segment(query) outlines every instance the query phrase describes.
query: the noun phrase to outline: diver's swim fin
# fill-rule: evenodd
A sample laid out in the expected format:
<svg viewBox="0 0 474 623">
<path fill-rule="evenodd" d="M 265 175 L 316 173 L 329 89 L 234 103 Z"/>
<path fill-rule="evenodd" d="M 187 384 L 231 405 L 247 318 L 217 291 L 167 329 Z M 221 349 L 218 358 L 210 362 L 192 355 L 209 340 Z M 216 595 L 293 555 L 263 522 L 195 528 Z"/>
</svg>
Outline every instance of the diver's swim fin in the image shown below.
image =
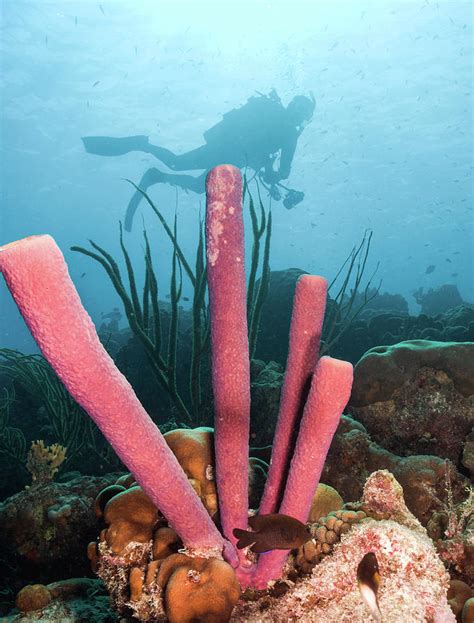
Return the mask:
<svg viewBox="0 0 474 623">
<path fill-rule="evenodd" d="M 89 153 L 102 156 L 118 156 L 123 155 L 132 151 L 146 151 L 148 144 L 148 137 L 143 134 L 134 136 L 119 138 L 100 136 L 94 136 L 82 137 L 85 149 Z"/>
<path fill-rule="evenodd" d="M 128 205 L 126 212 L 124 226 L 126 231 L 131 232 L 132 228 L 134 215 L 143 196 L 139 190 L 137 190 L 132 197 Z"/>
</svg>

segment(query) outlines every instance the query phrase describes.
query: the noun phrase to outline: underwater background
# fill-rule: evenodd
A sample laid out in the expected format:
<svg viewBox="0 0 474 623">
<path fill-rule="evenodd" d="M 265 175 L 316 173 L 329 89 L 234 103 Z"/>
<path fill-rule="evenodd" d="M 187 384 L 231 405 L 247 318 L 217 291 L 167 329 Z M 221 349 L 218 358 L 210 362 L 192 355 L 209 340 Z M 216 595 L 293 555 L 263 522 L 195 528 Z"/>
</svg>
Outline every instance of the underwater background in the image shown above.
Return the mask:
<svg viewBox="0 0 474 623">
<path fill-rule="evenodd" d="M 473 623 L 474 617 L 474 291 L 472 2 L 420 0 L 182 2 L 116 0 L 50 1 L 0 0 L 0 192 L 0 623 L 45 622 L 265 623 L 353 621 Z M 62 252 L 73 283 L 99 335 L 97 360 L 82 359 L 86 340 L 75 304 L 62 308 L 51 292 L 64 281 L 48 282 L 54 250 L 45 237 L 2 246 L 38 234 L 51 234 Z M 212 197 L 238 220 L 241 206 L 231 190 L 222 200 L 220 178 L 234 185 L 235 170 L 218 168 L 205 196 L 204 177 L 217 164 L 235 164 L 243 173 L 244 250 L 238 225 L 224 241 L 236 253 L 218 278 L 214 269 L 225 254 Z M 291 549 L 287 564 L 268 588 L 266 562 Z M 273 507 L 266 497 L 274 466 L 285 452 Z M 193 556 L 210 525 L 215 547 L 205 559 Z M 31 310 L 14 292 L 17 281 L 37 299 Z M 80 382 L 73 382 L 51 354 L 62 352 Z M 283 434 L 289 395 L 294 397 L 292 423 Z M 229 511 L 233 497 L 242 502 L 243 522 Z M 299 503 L 305 486 L 309 490 L 310 514 Z M 210 575 L 210 593 L 199 593 L 201 578 Z M 43 346 L 55 331 L 61 337 L 48 352 Z M 240 563 L 221 544 L 231 541 Z M 99 419 L 110 400 L 109 421 Z M 243 483 L 239 497 L 228 483 Z M 176 577 L 185 568 L 184 590 Z M 236 396 L 242 412 L 227 403 Z M 226 421 L 228 437 L 217 429 Z"/>
<path fill-rule="evenodd" d="M 369 268 L 380 262 L 377 278 L 382 280 L 382 291 L 404 295 L 412 312 L 420 310 L 411 292 L 455 284 L 464 300 L 473 302 L 472 137 L 472 6 L 470 2 L 231 2 L 227 3 L 107 2 L 3 2 L 2 7 L 2 187 L 1 242 L 7 242 L 34 233 L 51 233 L 65 253 L 69 269 L 87 309 L 96 324 L 119 303 L 106 278 L 89 260 L 68 250 L 90 238 L 115 253 L 118 249 L 118 226 L 133 190 L 124 177 L 138 183 L 146 168 L 162 165 L 149 154 L 135 152 L 111 159 L 87 154 L 80 139 L 88 135 L 123 136 L 147 134 L 152 142 L 181 154 L 202 144 L 202 134 L 230 110 L 244 105 L 249 97 L 275 89 L 285 105 L 295 96 L 313 93 L 317 103 L 313 118 L 300 136 L 288 184 L 305 193 L 304 200 L 291 211 L 274 201 L 271 269 L 278 270 L 293 266 L 331 278 L 367 228 L 374 230 Z M 166 218 L 172 219 L 177 203 L 182 250 L 194 252 L 201 196 L 161 183 L 149 191 Z M 29 351 L 36 348 L 2 283 L 0 345 Z M 140 255 L 142 217 L 165 254 L 169 253 L 163 232 L 156 225 L 146 205 L 139 206 L 134 233 L 125 237 L 132 257 Z M 170 264 L 160 260 L 160 278 L 169 279 Z"/>
</svg>

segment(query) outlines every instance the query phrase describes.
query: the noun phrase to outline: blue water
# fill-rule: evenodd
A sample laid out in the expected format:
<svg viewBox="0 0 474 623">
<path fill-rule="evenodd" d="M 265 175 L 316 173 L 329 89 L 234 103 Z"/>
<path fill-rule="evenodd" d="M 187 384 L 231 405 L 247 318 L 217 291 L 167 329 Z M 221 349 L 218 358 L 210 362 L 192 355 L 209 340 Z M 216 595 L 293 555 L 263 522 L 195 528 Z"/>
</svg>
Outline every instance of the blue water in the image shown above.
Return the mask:
<svg viewBox="0 0 474 623">
<path fill-rule="evenodd" d="M 148 135 L 151 142 L 181 153 L 202 145 L 202 134 L 221 119 L 222 114 L 245 103 L 250 96 L 276 89 L 285 106 L 295 95 L 313 93 L 316 99 L 315 115 L 300 137 L 287 185 L 305 193 L 305 200 L 291 211 L 273 202 L 272 270 L 295 266 L 331 278 L 366 228 L 374 230 L 370 269 L 379 261 L 382 290 L 404 295 L 416 313 L 412 290 L 456 283 L 464 299 L 474 301 L 472 182 L 473 169 L 472 94 L 472 2 L 440 1 L 277 2 L 273 1 L 231 2 L 90 1 L 30 2 L 2 0 L 1 7 L 1 244 L 37 233 L 51 233 L 64 252 L 82 301 L 96 323 L 119 302 L 101 267 L 68 249 L 74 244 L 85 245 L 89 237 L 118 255 L 118 226 L 133 190 L 123 177 L 138 182 L 146 169 L 160 164 L 149 154 L 133 153 L 112 159 L 85 153 L 80 137 L 88 135 Z M 200 208 L 205 197 L 159 184 L 149 192 L 170 222 L 178 205 L 180 241 L 186 253 L 193 259 Z M 134 232 L 125 238 L 133 258 L 139 263 L 143 247 L 142 216 L 153 240 L 162 288 L 167 289 L 170 271 L 170 246 L 150 210 L 142 204 L 136 216 Z M 35 347 L 2 281 L 0 292 L 0 345 L 31 352 Z"/>
</svg>

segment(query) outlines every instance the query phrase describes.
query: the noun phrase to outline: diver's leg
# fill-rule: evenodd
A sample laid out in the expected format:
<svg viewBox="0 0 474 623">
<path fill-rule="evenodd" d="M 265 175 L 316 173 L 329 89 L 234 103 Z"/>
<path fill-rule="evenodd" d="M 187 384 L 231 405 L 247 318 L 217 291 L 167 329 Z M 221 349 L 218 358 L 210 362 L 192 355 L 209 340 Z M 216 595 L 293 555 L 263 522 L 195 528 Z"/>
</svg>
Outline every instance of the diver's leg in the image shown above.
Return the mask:
<svg viewBox="0 0 474 623">
<path fill-rule="evenodd" d="M 191 176 L 192 175 L 174 174 L 162 173 L 162 182 L 167 183 L 173 186 L 178 186 L 184 190 L 201 194 L 205 192 L 205 182 L 207 174 L 207 171 L 197 177 Z"/>
<path fill-rule="evenodd" d="M 164 173 L 155 168 L 150 168 L 144 175 L 138 185 L 140 189 L 135 192 L 127 207 L 124 226 L 126 231 L 131 231 L 134 215 L 143 195 L 140 190 L 146 192 L 149 187 L 158 183 L 167 183 L 174 186 L 178 186 L 187 191 L 191 191 L 200 194 L 205 193 L 205 183 L 207 171 L 196 177 L 189 175 Z"/>
<path fill-rule="evenodd" d="M 163 181 L 163 173 L 154 167 L 146 171 L 138 185 L 140 189 L 135 191 L 127 207 L 125 218 L 125 231 L 131 231 L 133 222 L 134 215 L 139 204 L 143 197 L 142 191 L 146 192 L 149 187 Z"/>
<path fill-rule="evenodd" d="M 118 156 L 126 154 L 132 151 L 142 151 L 146 152 L 149 144 L 147 136 L 143 135 L 116 138 L 112 137 L 96 136 L 82 137 L 83 144 L 87 152 L 92 154 L 104 156 Z"/>
<path fill-rule="evenodd" d="M 208 143 L 186 153 L 177 155 L 168 149 L 150 144 L 147 149 L 147 151 L 163 162 L 166 166 L 175 171 L 180 171 L 202 169 L 209 169 L 218 164 Z"/>
</svg>

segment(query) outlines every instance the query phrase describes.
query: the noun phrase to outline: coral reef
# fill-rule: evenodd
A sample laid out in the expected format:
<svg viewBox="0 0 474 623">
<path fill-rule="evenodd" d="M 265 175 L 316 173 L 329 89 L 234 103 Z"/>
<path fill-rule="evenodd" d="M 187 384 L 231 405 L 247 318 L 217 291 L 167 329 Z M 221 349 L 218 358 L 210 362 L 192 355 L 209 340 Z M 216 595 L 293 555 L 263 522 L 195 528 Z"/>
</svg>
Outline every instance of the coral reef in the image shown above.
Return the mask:
<svg viewBox="0 0 474 623">
<path fill-rule="evenodd" d="M 428 533 L 435 543 L 441 558 L 459 577 L 471 582 L 474 577 L 474 490 L 472 486 L 467 488 L 468 494 L 467 498 L 458 504 L 454 504 L 450 477 L 448 472 L 446 476 L 446 501 L 440 504 L 440 510 L 434 512 L 427 525 Z"/>
<path fill-rule="evenodd" d="M 354 386 L 350 403 L 353 407 L 362 407 L 376 402 L 389 400 L 395 390 L 400 388 L 408 380 L 412 380 L 418 370 L 425 367 L 443 371 L 452 381 L 456 390 L 466 397 L 474 395 L 474 343 L 469 342 L 463 343 L 441 343 L 424 340 L 412 340 L 399 343 L 392 346 L 382 346 L 370 349 L 358 363 L 354 371 Z"/>
<path fill-rule="evenodd" d="M 87 620 L 96 623 L 116 623 L 118 617 L 110 609 L 108 605 L 109 597 L 104 593 L 104 588 L 99 580 L 87 578 L 71 578 L 71 579 L 55 582 L 45 585 L 28 585 L 21 590 L 17 596 L 17 607 L 19 611 L 1 619 L 2 623 L 33 623 L 39 621 L 43 623 L 82 623 Z"/>
<path fill-rule="evenodd" d="M 51 482 L 40 487 L 31 487 L 20 492 L 0 504 L 0 523 L 2 527 L 0 534 L 0 543 L 2 552 L 43 582 L 53 577 L 57 578 L 59 573 L 65 574 L 85 572 L 86 568 L 83 554 L 84 540 L 89 541 L 97 533 L 98 525 L 94 512 L 94 499 L 102 488 L 113 482 L 114 474 L 107 477 L 98 477 L 82 476 L 65 483 Z"/>
<path fill-rule="evenodd" d="M 257 567 L 246 552 L 234 548 L 233 527 L 247 528 L 250 400 L 250 371 L 245 283 L 241 177 L 238 169 L 226 165 L 212 170 L 207 177 L 206 233 L 211 324 L 212 370 L 215 410 L 215 455 L 220 517 L 223 536 L 218 531 L 172 451 L 101 344 L 69 278 L 62 254 L 49 236 L 36 236 L 2 247 L 0 266 L 9 287 L 40 348 L 70 393 L 95 421 L 156 509 L 161 512 L 182 540 L 188 554 L 193 558 L 223 557 L 234 566 L 240 584 L 265 586 L 270 579 L 280 574 L 287 552 L 270 553 Z M 352 365 L 326 357 L 316 362 L 327 286 L 323 278 L 306 276 L 298 284 L 291 326 L 290 352 L 272 458 L 272 468 L 264 498 L 277 507 L 283 492 L 281 510 L 306 519 L 330 443 L 349 395 L 352 382 Z M 150 553 L 151 533 L 144 528 L 154 511 L 149 508 L 141 522 L 130 517 L 122 528 L 128 537 L 137 533 L 141 540 L 131 542 L 125 558 L 127 563 L 140 562 Z M 116 543 L 114 528 L 109 528 L 99 546 L 98 573 L 109 566 L 118 566 L 112 544 L 119 551 L 123 542 Z M 105 505 L 104 519 L 114 519 L 114 500 L 140 494 L 133 487 L 111 498 Z M 30 277 L 32 269 L 40 261 L 43 268 L 33 289 Z M 134 584 L 143 582 L 142 571 L 129 570 Z M 301 423 L 291 465 L 292 441 L 300 417 Z M 312 477 L 303 481 L 297 476 L 306 466 Z M 114 590 L 123 593 L 128 580 L 123 577 Z M 64 331 L 63 326 L 76 328 L 72 334 Z"/>
<path fill-rule="evenodd" d="M 143 620 L 176 623 L 240 621 L 304 621 L 365 620 L 369 614 L 357 588 L 356 571 L 361 558 L 371 551 L 377 556 L 382 579 L 378 600 L 384 617 L 391 621 L 455 621 L 446 599 L 449 577 L 422 523 L 429 522 L 443 532 L 436 543 L 441 556 L 461 573 L 470 573 L 471 515 L 460 506 L 455 521 L 450 513 L 446 530 L 441 519 L 436 526 L 432 511 L 440 511 L 449 479 L 450 508 L 459 503 L 458 494 L 463 482 L 451 464 L 433 456 L 399 457 L 372 442 L 363 426 L 345 417 L 336 475 L 341 478 L 341 497 L 360 488 L 363 476 L 383 466 L 392 468 L 400 483 L 387 471 L 376 471 L 366 482 L 361 501 L 341 508 L 342 500 L 333 490 L 316 489 L 321 475 L 331 485 L 331 467 L 324 463 L 352 385 L 352 366 L 346 362 L 318 356 L 326 296 L 326 281 L 306 274 L 297 282 L 290 328 L 290 346 L 268 476 L 259 512 L 282 512 L 304 522 L 325 509 L 336 508 L 313 526 L 313 551 L 305 547 L 287 560 L 289 550 L 274 550 L 258 556 L 235 548 L 234 528 L 247 528 L 249 483 L 250 384 L 249 342 L 246 321 L 248 310 L 246 297 L 240 172 L 227 164 L 210 172 L 207 182 L 206 228 L 215 422 L 215 444 L 210 429 L 174 430 L 163 437 L 101 345 L 69 279 L 61 253 L 49 237 L 35 237 L 1 248 L 0 268 L 38 344 L 72 395 L 96 422 L 130 472 L 102 491 L 89 509 L 102 526 L 98 538 L 90 542 L 87 552 L 93 568 L 105 583 L 118 612 Z M 460 359 L 470 353 L 470 345 L 449 345 L 421 347 L 418 343 L 396 349 L 388 400 L 407 381 L 403 375 L 420 369 L 420 350 L 430 351 L 425 367 L 449 374 L 454 389 L 463 396 L 471 396 L 472 378 Z M 56 600 L 51 587 L 24 589 L 22 607 L 54 608 Z M 60 499 L 57 507 L 48 508 L 47 517 L 53 523 L 68 524 L 76 511 L 69 499 Z M 40 260 L 45 268 L 32 289 L 31 269 Z M 171 394 L 177 396 L 173 368 L 166 378 Z M 63 316 L 75 330 L 72 336 L 63 331 Z M 301 579 L 298 567 L 307 573 L 314 564 L 310 577 Z M 265 466 L 254 457 L 251 471 Z M 245 597 L 239 601 L 240 591 L 249 587 Z M 377 386 L 375 396 L 388 391 Z M 407 508 L 416 508 L 418 520 Z M 179 250 L 174 249 L 174 269 Z M 406 505 L 401 487 L 406 485 Z M 378 365 L 372 372 L 377 381 Z"/>
<path fill-rule="evenodd" d="M 450 284 L 445 284 L 435 288 L 430 288 L 426 293 L 422 287 L 413 293 L 415 300 L 421 307 L 421 313 L 431 316 L 435 316 L 443 313 L 455 307 L 461 306 L 464 302 L 456 285 Z"/>
<path fill-rule="evenodd" d="M 403 456 L 414 454 L 428 454 L 448 458 L 460 468 L 463 447 L 474 424 L 474 343 L 442 343 L 417 340 L 398 344 L 388 347 L 379 347 L 368 351 L 355 367 L 355 379 L 349 411 L 366 426 L 373 438 L 386 449 Z"/>
<path fill-rule="evenodd" d="M 392 472 L 403 488 L 405 500 L 412 513 L 426 526 L 433 512 L 441 508 L 441 502 L 446 496 L 446 472 L 449 471 L 454 502 L 461 502 L 466 496 L 465 492 L 466 480 L 455 468 L 452 464 L 438 457 L 430 455 L 418 455 L 402 457 L 388 451 L 373 441 L 363 425 L 348 416 L 343 416 L 329 452 L 322 476 L 323 482 L 332 486 L 340 493 L 344 500 L 355 500 L 361 496 L 364 481 L 373 472 L 380 469 L 386 469 Z"/>
<path fill-rule="evenodd" d="M 140 488 L 130 483 L 129 489 L 117 492 L 106 503 L 101 518 L 105 527 L 101 530 L 99 540 L 89 543 L 88 554 L 93 568 L 103 580 L 110 593 L 115 609 L 123 614 L 132 614 L 143 620 L 165 620 L 180 622 L 199 620 L 219 621 L 227 620 L 240 594 L 239 584 L 232 567 L 223 561 L 213 558 L 190 557 L 176 552 L 183 545 L 176 533 L 168 527 L 165 520 Z M 185 448 L 189 440 L 176 431 Z M 96 499 L 101 499 L 102 491 Z"/>
<path fill-rule="evenodd" d="M 437 558 L 430 540 L 392 521 L 368 521 L 353 528 L 342 540 L 332 555 L 316 566 L 310 579 L 300 582 L 282 598 L 268 599 L 263 612 L 256 606 L 249 608 L 250 615 L 244 611 L 240 620 L 272 621 L 277 622 L 290 621 L 319 622 L 326 623 L 345 619 L 361 623 L 367 621 L 369 614 L 360 597 L 356 580 L 357 565 L 366 552 L 375 552 L 383 579 L 379 597 L 379 607 L 386 620 L 392 623 L 400 623 L 407 620 L 421 623 L 434 620 L 435 611 L 449 613 L 446 598 L 448 577 L 441 563 Z M 454 615 L 446 621 L 455 621 Z"/>
<path fill-rule="evenodd" d="M 449 459 L 460 468 L 462 452 L 466 439 L 474 424 L 474 401 L 471 396 L 466 397 L 457 390 L 452 379 L 442 370 L 425 367 L 412 371 L 407 371 L 407 378 L 400 387 L 394 390 L 389 398 L 384 400 L 375 399 L 369 404 L 361 406 L 352 406 L 347 410 L 364 424 L 376 442 L 388 450 L 403 456 L 415 454 L 429 454 Z M 359 375 L 366 383 L 370 383 L 370 370 L 364 369 L 363 359 Z M 374 385 L 379 381 L 374 378 Z"/>
<path fill-rule="evenodd" d="M 259 597 L 254 601 L 241 601 L 235 610 L 231 621 L 288 622 L 299 621 L 325 623 L 349 620 L 362 623 L 368 620 L 369 613 L 360 596 L 356 579 L 357 566 L 366 552 L 376 553 L 380 570 L 381 582 L 378 595 L 379 605 L 384 620 L 394 623 L 410 622 L 423 623 L 441 620 L 454 623 L 455 618 L 448 605 L 447 596 L 449 577 L 437 555 L 433 544 L 420 524 L 408 510 L 403 500 L 402 489 L 388 472 L 380 471 L 373 474 L 366 483 L 361 504 L 368 512 L 386 518 L 382 519 L 366 518 L 342 535 L 341 542 L 335 546 L 332 555 L 324 558 L 321 563 L 315 566 L 309 578 L 300 579 L 290 574 L 282 591 L 276 596 L 269 593 Z"/>
<path fill-rule="evenodd" d="M 349 504 L 343 509 L 334 511 L 311 525 L 311 532 L 316 541 L 306 543 L 287 564 L 284 579 L 268 591 L 257 593 L 248 592 L 236 608 L 230 621 L 305 621 L 335 621 L 353 611 L 353 621 L 365 621 L 368 615 L 362 603 L 355 580 L 355 570 L 365 551 L 376 551 L 383 579 L 380 605 L 387 620 L 397 622 L 407 617 L 419 597 L 417 587 L 422 593 L 421 608 L 410 621 L 435 621 L 435 613 L 442 613 L 446 621 L 454 621 L 446 607 L 447 575 L 425 530 L 408 508 L 404 500 L 402 487 L 387 470 L 379 470 L 368 477 L 360 502 Z M 157 621 L 164 621 L 166 606 L 177 613 L 166 599 L 168 589 L 165 580 L 177 564 L 183 582 L 191 582 L 196 570 L 200 573 L 200 563 L 181 554 L 176 557 L 166 546 L 168 536 L 163 517 L 157 522 L 150 516 L 146 531 L 149 536 L 154 529 L 153 542 L 146 543 L 119 539 L 124 549 L 113 552 L 107 541 L 107 529 L 101 532 L 99 551 L 99 574 L 109 587 L 117 609 L 124 614 L 133 612 L 144 621 L 153 613 Z M 312 573 L 310 580 L 304 580 L 295 573 L 295 569 L 305 574 Z M 473 506 L 469 500 L 462 505 L 465 512 Z M 177 545 L 173 534 L 170 542 Z M 457 592 L 457 604 L 462 599 Z M 178 582 L 177 592 L 183 590 Z M 183 615 L 183 621 L 192 620 Z M 144 507 L 150 504 L 143 499 Z M 452 584 L 452 590 L 460 585 Z M 117 499 L 124 495 L 118 492 Z"/>
</svg>

